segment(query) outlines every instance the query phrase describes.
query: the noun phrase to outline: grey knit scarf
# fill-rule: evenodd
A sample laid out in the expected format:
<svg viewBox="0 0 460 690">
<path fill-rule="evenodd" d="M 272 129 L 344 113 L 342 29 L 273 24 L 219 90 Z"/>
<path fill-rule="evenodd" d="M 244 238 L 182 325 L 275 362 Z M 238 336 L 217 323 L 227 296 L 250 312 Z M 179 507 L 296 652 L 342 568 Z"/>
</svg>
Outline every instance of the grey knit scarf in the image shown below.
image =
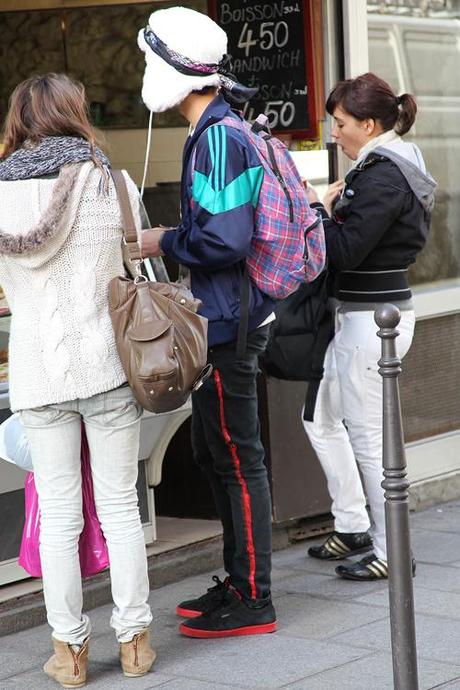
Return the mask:
<svg viewBox="0 0 460 690">
<path fill-rule="evenodd" d="M 93 158 L 89 143 L 83 138 L 67 136 L 50 136 L 42 139 L 36 146 L 27 140 L 22 146 L 0 162 L 0 180 L 5 181 L 21 180 L 48 175 L 59 172 L 60 168 L 65 165 L 87 161 Z M 94 153 L 104 166 L 109 167 L 109 160 L 97 146 Z"/>
</svg>

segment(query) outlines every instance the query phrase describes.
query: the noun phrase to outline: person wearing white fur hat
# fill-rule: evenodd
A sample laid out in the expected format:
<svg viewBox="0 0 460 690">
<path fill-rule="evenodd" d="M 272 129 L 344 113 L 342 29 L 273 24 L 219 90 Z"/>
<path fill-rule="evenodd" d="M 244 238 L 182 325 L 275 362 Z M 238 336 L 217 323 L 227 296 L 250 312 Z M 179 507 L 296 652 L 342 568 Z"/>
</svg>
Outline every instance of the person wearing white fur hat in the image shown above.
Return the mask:
<svg viewBox="0 0 460 690">
<path fill-rule="evenodd" d="M 209 480 L 224 530 L 224 566 L 228 576 L 223 581 L 214 576 L 215 585 L 200 597 L 181 602 L 176 613 L 189 619 L 180 625 L 180 632 L 191 637 L 208 638 L 274 632 L 276 628 L 276 617 L 270 594 L 271 558 L 271 499 L 258 418 L 257 390 L 258 358 L 265 349 L 274 302 L 253 284 L 249 285 L 248 331 L 244 357 L 236 356 L 241 307 L 244 266 L 254 231 L 255 210 L 264 173 L 259 158 L 241 131 L 221 123 L 224 118 L 242 116 L 230 107 L 246 102 L 256 91 L 238 83 L 228 70 L 227 37 L 224 31 L 206 15 L 180 6 L 152 13 L 147 27 L 139 32 L 138 45 L 145 53 L 146 66 L 141 97 L 153 113 L 175 108 L 190 122 L 190 134 L 185 144 L 181 188 L 182 222 L 174 229 L 154 228 L 143 233 L 143 256 L 166 255 L 189 268 L 193 294 L 204 303 L 202 312 L 209 320 L 209 360 L 214 366 L 213 374 L 192 397 L 192 443 L 195 459 Z"/>
</svg>

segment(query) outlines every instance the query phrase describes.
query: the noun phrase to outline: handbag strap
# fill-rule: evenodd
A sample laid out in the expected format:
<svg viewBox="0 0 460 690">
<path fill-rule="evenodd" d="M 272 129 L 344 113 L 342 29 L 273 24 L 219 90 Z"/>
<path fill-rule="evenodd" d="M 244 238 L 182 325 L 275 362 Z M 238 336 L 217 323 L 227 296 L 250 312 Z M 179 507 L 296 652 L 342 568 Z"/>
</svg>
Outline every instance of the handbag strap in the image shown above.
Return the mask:
<svg viewBox="0 0 460 690">
<path fill-rule="evenodd" d="M 131 261 L 140 261 L 142 258 L 137 236 L 137 232 L 125 178 L 121 170 L 112 170 L 111 173 L 114 183 L 121 212 L 123 228 L 123 240 L 125 244 Z"/>
</svg>

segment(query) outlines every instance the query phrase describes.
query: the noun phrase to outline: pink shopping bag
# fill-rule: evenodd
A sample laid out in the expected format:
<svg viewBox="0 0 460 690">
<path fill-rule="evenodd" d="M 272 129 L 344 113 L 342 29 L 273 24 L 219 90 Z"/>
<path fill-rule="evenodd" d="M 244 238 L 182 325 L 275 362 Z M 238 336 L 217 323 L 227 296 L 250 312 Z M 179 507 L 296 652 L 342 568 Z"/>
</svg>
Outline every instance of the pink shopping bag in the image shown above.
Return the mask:
<svg viewBox="0 0 460 690">
<path fill-rule="evenodd" d="M 82 578 L 99 572 L 108 567 L 109 561 L 107 545 L 96 513 L 88 445 L 83 424 L 82 426 L 81 459 L 83 510 L 84 524 L 79 543 L 79 553 Z M 25 485 L 25 523 L 22 538 L 19 557 L 19 563 L 32 577 L 42 577 L 39 549 L 40 523 L 40 513 L 33 472 L 29 472 L 26 476 Z"/>
</svg>

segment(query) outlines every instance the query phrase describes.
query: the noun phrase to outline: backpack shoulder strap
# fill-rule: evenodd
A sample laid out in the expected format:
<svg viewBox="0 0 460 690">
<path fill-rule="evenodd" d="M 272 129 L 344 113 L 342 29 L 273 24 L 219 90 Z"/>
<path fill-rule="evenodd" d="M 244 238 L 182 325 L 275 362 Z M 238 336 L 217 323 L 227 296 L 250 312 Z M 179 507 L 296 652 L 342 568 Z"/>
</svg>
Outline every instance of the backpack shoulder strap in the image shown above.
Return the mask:
<svg viewBox="0 0 460 690">
<path fill-rule="evenodd" d="M 326 266 L 321 275 L 315 280 L 318 280 L 323 300 L 327 303 L 326 308 L 321 321 L 318 327 L 314 344 L 311 368 L 311 375 L 308 384 L 305 402 L 303 419 L 307 421 L 313 421 L 315 406 L 320 383 L 323 377 L 324 371 L 324 362 L 327 348 L 335 333 L 335 313 L 330 301 L 329 294 L 329 272 Z"/>
<path fill-rule="evenodd" d="M 306 421 L 313 421 L 315 405 L 319 388 L 324 372 L 324 362 L 327 349 L 330 342 L 334 336 L 334 315 L 327 311 L 318 329 L 317 336 L 314 345 L 314 353 L 312 365 L 312 376 L 309 380 L 307 390 L 305 402 L 303 419 Z"/>
</svg>

